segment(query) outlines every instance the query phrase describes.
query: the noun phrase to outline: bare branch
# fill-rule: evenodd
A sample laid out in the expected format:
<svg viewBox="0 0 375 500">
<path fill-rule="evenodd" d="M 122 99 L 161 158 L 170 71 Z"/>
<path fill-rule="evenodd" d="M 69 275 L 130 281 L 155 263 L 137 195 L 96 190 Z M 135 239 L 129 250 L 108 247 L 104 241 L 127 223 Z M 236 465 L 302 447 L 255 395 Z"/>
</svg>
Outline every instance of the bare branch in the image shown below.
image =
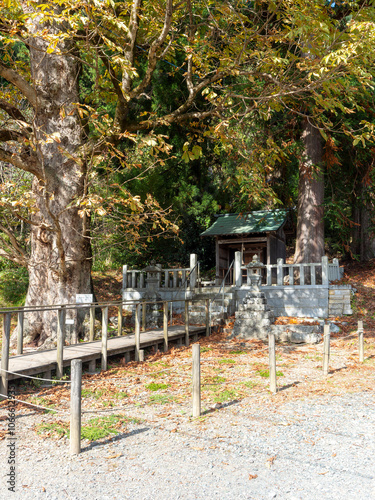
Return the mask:
<svg viewBox="0 0 375 500">
<path fill-rule="evenodd" d="M 166 5 L 164 23 L 163 28 L 159 36 L 152 44 L 149 50 L 148 59 L 148 65 L 147 70 L 145 76 L 142 81 L 130 94 L 130 100 L 140 95 L 150 83 L 153 74 L 158 60 L 157 52 L 159 48 L 163 45 L 169 33 L 171 25 L 173 10 L 173 0 L 167 0 Z"/>
<path fill-rule="evenodd" d="M 133 0 L 133 2 L 130 19 L 129 26 L 130 39 L 129 50 L 125 51 L 125 55 L 130 65 L 134 65 L 134 52 L 137 34 L 138 29 L 139 25 L 138 20 L 138 14 L 141 3 L 141 0 Z M 128 72 L 124 71 L 123 78 L 122 87 L 124 92 L 129 93 L 131 89 L 132 83 L 132 79 Z"/>
</svg>

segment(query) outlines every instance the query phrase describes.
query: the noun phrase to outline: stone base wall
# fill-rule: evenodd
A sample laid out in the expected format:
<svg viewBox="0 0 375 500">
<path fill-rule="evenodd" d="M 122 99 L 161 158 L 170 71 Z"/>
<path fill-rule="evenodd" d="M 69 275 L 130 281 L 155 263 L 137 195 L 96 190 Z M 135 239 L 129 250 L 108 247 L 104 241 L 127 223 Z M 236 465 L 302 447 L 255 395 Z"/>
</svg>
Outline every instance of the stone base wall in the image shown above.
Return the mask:
<svg viewBox="0 0 375 500">
<path fill-rule="evenodd" d="M 351 300 L 352 290 L 351 285 L 331 285 L 329 289 L 329 316 L 337 316 L 348 315 L 352 314 L 351 304 Z"/>
<path fill-rule="evenodd" d="M 352 313 L 350 304 L 352 289 L 350 285 L 332 285 L 328 288 L 323 286 L 297 286 L 280 287 L 270 286 L 260 286 L 261 291 L 265 294 L 267 302 L 275 317 L 281 316 L 292 317 L 325 318 L 332 316 L 340 316 Z M 161 300 L 182 300 L 173 304 L 173 312 L 183 312 L 185 299 L 198 299 L 212 298 L 216 289 L 208 287 L 194 291 L 177 289 L 158 289 L 157 293 Z M 240 287 L 226 287 L 226 311 L 231 312 L 236 311 L 250 289 L 249 285 Z M 146 290 L 127 289 L 123 293 L 123 300 L 139 300 L 145 297 Z M 133 310 L 131 306 L 125 306 L 125 309 Z"/>
<path fill-rule="evenodd" d="M 299 286 L 286 286 L 282 287 L 262 286 L 260 291 L 264 292 L 268 304 L 276 317 L 280 316 L 293 317 L 309 317 L 328 318 L 328 288 L 319 286 L 311 286 L 307 287 Z M 241 287 L 237 292 L 239 301 L 242 301 L 248 291 L 245 287 Z"/>
</svg>

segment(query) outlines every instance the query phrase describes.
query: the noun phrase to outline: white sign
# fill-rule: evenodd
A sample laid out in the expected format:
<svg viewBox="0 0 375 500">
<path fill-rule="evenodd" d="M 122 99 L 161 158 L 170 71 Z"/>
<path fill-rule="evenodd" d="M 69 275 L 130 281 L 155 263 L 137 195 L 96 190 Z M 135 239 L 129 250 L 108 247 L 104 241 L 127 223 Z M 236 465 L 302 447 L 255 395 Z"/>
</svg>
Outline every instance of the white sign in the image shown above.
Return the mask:
<svg viewBox="0 0 375 500">
<path fill-rule="evenodd" d="M 76 303 L 92 303 L 93 301 L 93 294 L 76 294 Z"/>
<path fill-rule="evenodd" d="M 71 319 L 67 318 L 65 322 L 67 325 L 74 325 L 74 319 Z"/>
</svg>

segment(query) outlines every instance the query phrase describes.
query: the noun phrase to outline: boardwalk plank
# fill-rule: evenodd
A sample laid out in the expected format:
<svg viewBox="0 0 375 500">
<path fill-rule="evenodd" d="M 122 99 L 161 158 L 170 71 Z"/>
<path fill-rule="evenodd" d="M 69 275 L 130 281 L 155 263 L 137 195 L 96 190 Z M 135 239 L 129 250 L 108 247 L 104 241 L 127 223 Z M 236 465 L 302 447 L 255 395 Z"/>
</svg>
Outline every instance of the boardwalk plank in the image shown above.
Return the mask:
<svg viewBox="0 0 375 500">
<path fill-rule="evenodd" d="M 55 349 L 40 351 L 35 351 L 20 355 L 12 356 L 9 359 L 9 371 L 24 375 L 33 375 L 56 369 L 57 363 L 57 350 Z M 82 343 L 64 347 L 63 356 L 63 366 L 70 366 L 72 359 L 80 359 L 84 362 L 88 362 L 92 360 L 101 358 L 101 340 Z M 122 353 L 135 351 L 135 335 L 131 334 L 119 337 L 113 337 L 108 339 L 108 357 Z M 163 329 L 156 329 L 141 333 L 141 349 L 163 343 L 164 342 Z M 176 325 L 168 328 L 168 337 L 169 341 L 185 338 L 185 325 Z M 189 335 L 205 334 L 205 327 L 195 326 L 189 326 Z M 20 375 L 9 374 L 9 380 L 20 378 Z"/>
</svg>

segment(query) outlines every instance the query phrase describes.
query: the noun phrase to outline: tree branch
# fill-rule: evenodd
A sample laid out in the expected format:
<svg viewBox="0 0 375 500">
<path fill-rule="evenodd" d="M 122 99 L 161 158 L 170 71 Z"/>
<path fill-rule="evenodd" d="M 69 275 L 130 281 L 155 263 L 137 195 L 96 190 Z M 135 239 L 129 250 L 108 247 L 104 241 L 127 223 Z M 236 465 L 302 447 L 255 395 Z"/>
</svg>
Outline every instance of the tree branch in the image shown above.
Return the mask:
<svg viewBox="0 0 375 500">
<path fill-rule="evenodd" d="M 1 142 L 14 141 L 20 141 L 27 137 L 26 135 L 18 131 L 13 130 L 9 129 L 0 129 L 0 140 Z"/>
<path fill-rule="evenodd" d="M 8 248 L 8 252 L 4 248 L 0 248 L 0 254 L 16 262 L 21 265 L 27 265 L 27 255 L 24 249 L 20 245 L 17 240 L 12 231 L 0 224 L 0 231 L 7 235 L 10 241 L 10 244 L 0 237 L 0 241 L 3 247 Z"/>
<path fill-rule="evenodd" d="M 30 126 L 29 125 L 26 119 L 19 109 L 3 99 L 0 99 L 0 109 L 3 109 L 9 116 L 15 120 L 22 122 L 28 126 Z"/>
<path fill-rule="evenodd" d="M 163 28 L 159 36 L 152 44 L 149 50 L 148 61 L 148 65 L 145 76 L 142 81 L 129 95 L 130 99 L 132 99 L 140 95 L 148 85 L 149 85 L 156 66 L 156 64 L 159 59 L 157 55 L 158 49 L 162 46 L 166 39 L 168 35 L 170 30 L 173 12 L 173 0 L 167 0 L 166 5 L 164 23 Z"/>
<path fill-rule="evenodd" d="M 37 106 L 37 94 L 33 87 L 22 77 L 15 71 L 7 67 L 0 61 L 0 76 L 4 78 L 11 83 L 17 87 L 26 98 L 29 102 L 34 108 Z"/>
<path fill-rule="evenodd" d="M 41 169 L 36 157 L 33 153 L 26 153 L 17 154 L 7 151 L 0 147 L 0 160 L 11 164 L 17 168 L 27 172 L 31 173 L 41 180 L 45 179 L 44 178 L 42 169 Z"/>
<path fill-rule="evenodd" d="M 130 41 L 129 48 L 130 49 L 125 52 L 125 56 L 129 62 L 132 67 L 134 63 L 134 52 L 137 34 L 138 29 L 139 25 L 138 20 L 138 15 L 142 0 L 133 0 L 133 2 L 130 19 L 129 26 Z M 127 94 L 131 91 L 132 83 L 132 79 L 128 72 L 124 71 L 122 85 L 123 91 Z"/>
</svg>

